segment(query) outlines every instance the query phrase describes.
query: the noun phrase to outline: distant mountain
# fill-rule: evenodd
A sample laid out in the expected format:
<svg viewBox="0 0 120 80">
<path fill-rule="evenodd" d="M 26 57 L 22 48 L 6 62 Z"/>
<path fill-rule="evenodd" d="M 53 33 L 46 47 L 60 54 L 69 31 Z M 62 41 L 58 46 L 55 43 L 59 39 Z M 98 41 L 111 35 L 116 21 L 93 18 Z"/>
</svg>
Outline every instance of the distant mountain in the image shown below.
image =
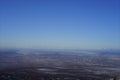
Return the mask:
<svg viewBox="0 0 120 80">
<path fill-rule="evenodd" d="M 106 49 L 108 50 L 98 50 L 94 52 L 96 52 L 103 55 L 120 55 L 120 50 L 112 50 Z"/>
</svg>

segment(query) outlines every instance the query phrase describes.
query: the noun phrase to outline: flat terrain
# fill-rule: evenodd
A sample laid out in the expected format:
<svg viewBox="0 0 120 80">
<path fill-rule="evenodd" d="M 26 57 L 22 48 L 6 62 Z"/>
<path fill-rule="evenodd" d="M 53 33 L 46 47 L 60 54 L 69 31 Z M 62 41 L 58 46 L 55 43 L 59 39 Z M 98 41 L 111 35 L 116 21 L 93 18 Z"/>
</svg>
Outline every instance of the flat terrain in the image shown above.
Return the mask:
<svg viewBox="0 0 120 80">
<path fill-rule="evenodd" d="M 120 66 L 119 61 L 120 63 L 120 57 L 119 52 L 114 52 L 114 54 L 111 50 L 111 52 L 101 51 L 52 51 L 26 50 L 4 50 L 0 51 L 0 80 L 107 80 L 111 79 L 116 80 L 120 80 L 118 79 L 114 79 L 120 76 Z"/>
</svg>

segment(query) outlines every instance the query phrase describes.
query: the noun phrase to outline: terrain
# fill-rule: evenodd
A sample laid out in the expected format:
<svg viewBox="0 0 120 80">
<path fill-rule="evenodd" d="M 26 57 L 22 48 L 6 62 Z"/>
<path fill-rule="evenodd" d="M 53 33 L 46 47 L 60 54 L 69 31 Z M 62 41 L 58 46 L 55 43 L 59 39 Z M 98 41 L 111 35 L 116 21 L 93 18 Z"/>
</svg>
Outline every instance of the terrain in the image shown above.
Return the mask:
<svg viewBox="0 0 120 80">
<path fill-rule="evenodd" d="M 118 50 L 77 50 L 42 50 L 26 49 L 28 50 L 22 49 L 18 49 L 16 50 L 0 50 L 0 80 L 120 80 L 120 51 Z"/>
</svg>

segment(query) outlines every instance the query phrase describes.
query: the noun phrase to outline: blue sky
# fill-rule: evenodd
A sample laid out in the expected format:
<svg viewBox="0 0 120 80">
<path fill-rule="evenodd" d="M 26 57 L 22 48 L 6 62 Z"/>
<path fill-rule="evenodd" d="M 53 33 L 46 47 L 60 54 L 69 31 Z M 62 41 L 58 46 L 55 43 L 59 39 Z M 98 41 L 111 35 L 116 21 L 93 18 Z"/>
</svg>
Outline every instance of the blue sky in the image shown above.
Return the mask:
<svg viewBox="0 0 120 80">
<path fill-rule="evenodd" d="M 71 49 L 99 49 L 103 48 L 112 49 L 120 49 L 120 1 L 118 0 L 0 0 L 0 47 L 3 48 L 50 48 Z"/>
</svg>

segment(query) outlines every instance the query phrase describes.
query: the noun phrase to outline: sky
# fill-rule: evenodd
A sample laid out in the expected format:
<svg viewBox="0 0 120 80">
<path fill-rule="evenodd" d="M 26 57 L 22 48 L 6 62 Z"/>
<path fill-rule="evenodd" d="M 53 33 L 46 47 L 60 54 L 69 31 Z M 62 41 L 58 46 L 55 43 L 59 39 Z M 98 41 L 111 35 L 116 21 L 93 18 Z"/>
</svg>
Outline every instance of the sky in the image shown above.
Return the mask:
<svg viewBox="0 0 120 80">
<path fill-rule="evenodd" d="M 39 48 L 70 49 L 120 49 L 120 1 L 118 0 L 0 0 L 0 48 Z"/>
</svg>

